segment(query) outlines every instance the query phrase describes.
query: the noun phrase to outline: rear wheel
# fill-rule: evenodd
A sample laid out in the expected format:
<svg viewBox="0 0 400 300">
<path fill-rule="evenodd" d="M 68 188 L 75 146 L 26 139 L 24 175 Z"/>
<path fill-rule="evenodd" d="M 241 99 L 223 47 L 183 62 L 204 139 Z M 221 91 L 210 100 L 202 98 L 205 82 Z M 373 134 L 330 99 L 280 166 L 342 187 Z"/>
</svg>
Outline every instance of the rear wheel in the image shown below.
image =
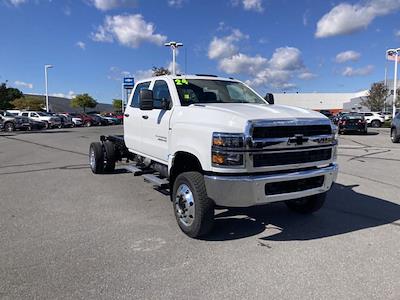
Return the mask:
<svg viewBox="0 0 400 300">
<path fill-rule="evenodd" d="M 391 141 L 394 143 L 399 143 L 400 141 L 400 135 L 398 135 L 396 128 L 392 128 L 391 131 Z"/>
<path fill-rule="evenodd" d="M 94 142 L 90 144 L 89 155 L 89 159 L 90 167 L 93 173 L 97 174 L 101 174 L 104 173 L 104 154 L 102 144 L 99 142 Z"/>
<path fill-rule="evenodd" d="M 89 121 L 85 123 L 86 128 L 87 127 L 91 127 L 92 125 L 91 121 Z"/>
<path fill-rule="evenodd" d="M 116 160 L 115 155 L 115 144 L 109 141 L 105 141 L 103 144 L 105 156 L 105 165 L 104 170 L 107 172 L 113 172 L 115 169 Z"/>
<path fill-rule="evenodd" d="M 4 126 L 4 130 L 8 132 L 16 131 L 15 130 L 15 125 L 11 122 L 7 122 Z"/>
<path fill-rule="evenodd" d="M 179 174 L 174 183 L 172 197 L 173 203 L 173 207 L 176 219 L 181 230 L 190 237 L 195 238 L 208 234 L 212 229 L 214 222 L 214 204 L 212 200 L 208 198 L 205 186 L 203 174 L 197 172 L 186 172 Z"/>
<path fill-rule="evenodd" d="M 285 201 L 285 203 L 289 209 L 290 209 L 296 212 L 304 214 L 309 214 L 318 211 L 323 205 L 325 201 L 326 197 L 326 193 L 321 193 L 323 194 L 318 194 L 298 199 L 291 200 Z"/>
</svg>

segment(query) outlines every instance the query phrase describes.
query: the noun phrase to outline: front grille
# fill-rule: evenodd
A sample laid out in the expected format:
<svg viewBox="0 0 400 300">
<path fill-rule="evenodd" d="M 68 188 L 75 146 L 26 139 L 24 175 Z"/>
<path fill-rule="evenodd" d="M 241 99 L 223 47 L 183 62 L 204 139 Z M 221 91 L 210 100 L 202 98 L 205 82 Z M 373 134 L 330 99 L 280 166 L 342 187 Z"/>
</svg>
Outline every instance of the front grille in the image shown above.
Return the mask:
<svg viewBox="0 0 400 300">
<path fill-rule="evenodd" d="M 254 140 L 255 139 L 278 138 L 293 137 L 296 135 L 301 134 L 305 136 L 327 135 L 332 133 L 331 125 L 308 125 L 306 126 L 284 126 L 262 127 L 254 127 L 252 136 Z"/>
<path fill-rule="evenodd" d="M 288 193 L 298 192 L 307 190 L 317 188 L 322 186 L 324 182 L 324 176 L 317 176 L 319 177 L 314 177 L 302 179 L 286 181 L 281 182 L 267 183 L 265 186 L 265 193 L 268 197 L 268 195 L 274 195 Z"/>
<path fill-rule="evenodd" d="M 261 167 L 274 166 L 295 164 L 315 162 L 329 160 L 331 159 L 332 149 L 320 149 L 316 150 L 310 150 L 294 152 L 271 153 L 261 154 L 254 154 L 253 159 L 253 167 Z"/>
</svg>

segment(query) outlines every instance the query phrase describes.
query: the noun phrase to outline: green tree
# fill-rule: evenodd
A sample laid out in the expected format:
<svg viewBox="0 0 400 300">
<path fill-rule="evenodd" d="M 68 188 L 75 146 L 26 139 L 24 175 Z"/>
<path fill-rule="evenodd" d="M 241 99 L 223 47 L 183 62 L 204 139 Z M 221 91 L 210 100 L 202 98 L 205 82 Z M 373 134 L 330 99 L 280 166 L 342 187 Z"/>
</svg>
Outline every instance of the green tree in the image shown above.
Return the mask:
<svg viewBox="0 0 400 300">
<path fill-rule="evenodd" d="M 152 70 L 153 72 L 153 76 L 160 76 L 165 75 L 169 75 L 172 73 L 169 70 L 163 67 L 157 67 L 153 66 Z"/>
<path fill-rule="evenodd" d="M 373 83 L 369 91 L 368 96 L 365 97 L 361 103 L 363 105 L 367 107 L 372 111 L 382 111 L 384 107 L 386 98 L 387 98 L 388 94 L 388 88 L 383 84 L 385 83 Z"/>
<path fill-rule="evenodd" d="M 10 103 L 17 109 L 36 110 L 41 110 L 43 109 L 45 105 L 45 101 L 43 99 L 36 97 L 29 96 L 25 96 L 14 100 Z"/>
<path fill-rule="evenodd" d="M 19 90 L 15 88 L 11 88 L 7 87 L 6 83 L 1 83 L 0 86 L 0 109 L 8 109 L 12 108 L 12 104 L 10 102 L 18 98 L 19 98 L 23 97 L 23 93 Z"/>
<path fill-rule="evenodd" d="M 72 99 L 70 105 L 72 106 L 70 107 L 76 108 L 81 107 L 85 113 L 86 108 L 95 108 L 97 104 L 97 101 L 92 98 L 91 96 L 86 93 L 78 95 L 77 95 Z"/>
<path fill-rule="evenodd" d="M 115 112 L 121 112 L 122 110 L 122 100 L 120 99 L 113 99 L 112 104 Z"/>
</svg>

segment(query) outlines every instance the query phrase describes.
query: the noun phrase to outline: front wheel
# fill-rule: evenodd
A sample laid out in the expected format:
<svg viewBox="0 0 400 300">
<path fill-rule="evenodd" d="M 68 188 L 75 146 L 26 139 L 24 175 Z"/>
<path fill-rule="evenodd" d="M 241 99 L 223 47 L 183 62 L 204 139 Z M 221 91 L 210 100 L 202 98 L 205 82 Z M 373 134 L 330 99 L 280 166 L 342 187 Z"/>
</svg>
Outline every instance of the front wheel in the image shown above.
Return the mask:
<svg viewBox="0 0 400 300">
<path fill-rule="evenodd" d="M 214 222 L 214 204 L 212 200 L 208 198 L 205 186 L 203 174 L 196 172 L 184 172 L 177 177 L 174 183 L 172 196 L 174 213 L 179 226 L 184 233 L 190 237 L 195 238 L 208 234 L 212 229 Z"/>
<path fill-rule="evenodd" d="M 296 212 L 304 214 L 309 214 L 318 211 L 323 205 L 325 201 L 326 197 L 326 193 L 321 193 L 323 194 L 318 194 L 298 199 L 291 200 L 285 201 L 285 203 L 289 209 L 290 209 Z"/>
<path fill-rule="evenodd" d="M 4 130 L 8 132 L 12 132 L 15 131 L 15 125 L 11 122 L 9 122 L 4 125 Z"/>
<path fill-rule="evenodd" d="M 381 122 L 378 120 L 374 120 L 371 122 L 371 126 L 375 128 L 377 128 L 381 127 Z"/>
<path fill-rule="evenodd" d="M 93 124 L 89 121 L 85 123 L 86 128 L 87 127 L 91 127 L 92 125 Z"/>
</svg>

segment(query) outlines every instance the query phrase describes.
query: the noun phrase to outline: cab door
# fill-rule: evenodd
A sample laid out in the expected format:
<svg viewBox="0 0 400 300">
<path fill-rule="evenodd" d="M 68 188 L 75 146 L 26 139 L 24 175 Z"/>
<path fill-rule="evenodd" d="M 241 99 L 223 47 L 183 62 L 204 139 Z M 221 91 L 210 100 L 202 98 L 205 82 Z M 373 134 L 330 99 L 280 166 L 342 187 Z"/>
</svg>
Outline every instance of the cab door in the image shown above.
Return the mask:
<svg viewBox="0 0 400 300">
<path fill-rule="evenodd" d="M 137 84 L 134 90 L 133 94 L 131 94 L 130 99 L 124 113 L 124 140 L 127 148 L 135 152 L 140 151 L 141 145 L 142 128 L 142 124 L 141 112 L 139 106 L 139 98 L 140 90 L 149 88 L 151 81 L 143 82 Z"/>
<path fill-rule="evenodd" d="M 161 162 L 167 163 L 168 161 L 169 150 L 168 146 L 169 132 L 169 124 L 173 108 L 170 90 L 168 84 L 165 80 L 156 80 L 152 88 L 154 103 L 154 109 L 147 111 L 141 111 L 142 125 L 142 145 L 141 143 L 142 152 Z M 163 107 L 163 105 L 168 104 Z"/>
</svg>

